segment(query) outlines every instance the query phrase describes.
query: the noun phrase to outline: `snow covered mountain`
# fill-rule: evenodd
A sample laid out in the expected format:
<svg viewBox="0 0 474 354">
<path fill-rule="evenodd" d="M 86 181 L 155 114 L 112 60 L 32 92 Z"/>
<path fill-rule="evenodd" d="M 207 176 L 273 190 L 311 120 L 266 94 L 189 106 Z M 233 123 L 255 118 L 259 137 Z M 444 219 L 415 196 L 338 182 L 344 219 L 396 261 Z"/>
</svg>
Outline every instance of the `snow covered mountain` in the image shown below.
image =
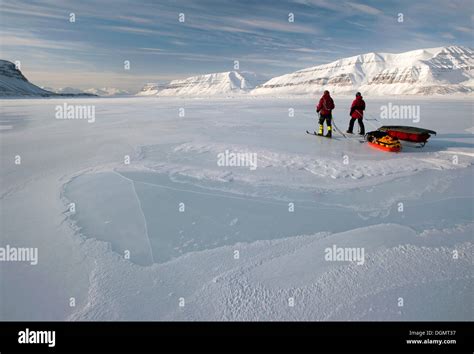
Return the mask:
<svg viewBox="0 0 474 354">
<path fill-rule="evenodd" d="M 55 93 L 62 94 L 84 94 L 84 91 L 81 90 L 76 88 L 68 87 L 67 87 L 56 89 L 48 87 L 41 87 L 44 89 Z"/>
<path fill-rule="evenodd" d="M 167 88 L 168 83 L 148 83 L 141 89 L 142 90 L 136 94 L 139 96 L 152 96 L 156 95 L 161 91 Z"/>
<path fill-rule="evenodd" d="M 147 84 L 138 95 L 143 96 L 148 96 L 152 95 L 161 96 L 206 96 L 231 95 L 247 93 L 258 85 L 266 81 L 262 76 L 251 72 L 229 71 L 231 72 L 224 72 L 195 76 L 180 80 L 174 80 L 166 84 Z"/>
<path fill-rule="evenodd" d="M 474 51 L 469 48 L 458 46 L 443 47 L 417 50 L 397 54 L 381 53 L 369 53 L 341 59 L 330 63 L 301 70 L 274 78 L 253 90 L 250 94 L 259 95 L 263 94 L 274 95 L 295 95 L 318 94 L 327 89 L 334 93 L 341 94 L 352 94 L 357 91 L 372 95 L 399 94 L 418 94 L 427 95 L 436 94 L 469 93 L 474 91 Z"/>
<path fill-rule="evenodd" d="M 29 82 L 19 69 L 17 69 L 14 63 L 4 60 L 0 60 L 0 96 L 48 96 L 55 95 L 55 93 L 45 90 Z"/>
<path fill-rule="evenodd" d="M 137 95 L 141 96 L 192 97 L 253 95 L 309 95 L 320 94 L 325 88 L 336 94 L 352 94 L 357 91 L 375 96 L 405 94 L 420 95 L 474 93 L 474 49 L 458 46 L 442 47 L 416 50 L 398 54 L 382 53 L 369 53 L 341 59 L 330 63 L 309 68 L 273 78 L 267 82 L 261 75 L 250 72 L 233 71 L 200 75 L 164 83 L 147 83 Z M 126 96 L 132 93 L 116 88 L 93 88 L 82 91 L 68 87 L 57 90 L 41 88 L 29 82 L 23 74 L 10 61 L 0 60 L 0 96 L 89 96 L 93 95 L 104 96 Z"/>
<path fill-rule="evenodd" d="M 106 97 L 119 96 L 124 96 L 132 94 L 128 91 L 116 88 L 111 87 L 99 88 L 90 88 L 83 90 L 75 88 L 69 87 L 62 88 L 56 89 L 49 87 L 41 87 L 42 89 L 53 92 L 53 93 L 62 94 L 86 95 L 90 95 Z"/>
<path fill-rule="evenodd" d="M 121 89 L 110 87 L 105 87 L 103 88 L 91 88 L 84 90 L 85 93 L 94 94 L 94 95 L 110 97 L 113 96 L 123 96 L 132 95 L 129 91 Z"/>
<path fill-rule="evenodd" d="M 29 82 L 28 80 L 15 65 L 14 63 L 4 60 L 0 60 L 0 97 L 20 97 L 39 96 L 43 97 L 60 96 L 95 96 L 88 93 L 83 93 L 78 90 L 68 87 L 60 90 L 62 92 L 53 92 L 44 88 L 41 88 Z"/>
</svg>

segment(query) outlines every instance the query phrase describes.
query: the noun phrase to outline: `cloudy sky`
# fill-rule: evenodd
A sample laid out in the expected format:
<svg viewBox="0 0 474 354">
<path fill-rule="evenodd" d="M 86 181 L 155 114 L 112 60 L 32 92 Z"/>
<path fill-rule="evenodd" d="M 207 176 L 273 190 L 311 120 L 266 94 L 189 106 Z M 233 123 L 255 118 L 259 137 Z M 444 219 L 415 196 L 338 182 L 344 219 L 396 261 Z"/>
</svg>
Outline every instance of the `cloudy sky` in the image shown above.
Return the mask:
<svg viewBox="0 0 474 354">
<path fill-rule="evenodd" d="M 473 47 L 474 2 L 470 0 L 396 0 L 392 1 L 326 0 L 181 0 L 103 0 L 99 1 L 47 0 L 0 0 L 0 58 L 12 61 L 20 60 L 22 72 L 35 84 L 56 88 L 70 86 L 82 89 L 107 86 L 136 90 L 148 82 L 158 82 L 200 74 L 233 70 L 235 60 L 239 61 L 241 70 L 263 73 L 269 77 L 328 62 L 340 58 L 373 51 L 384 52 L 400 52 L 422 48 L 456 44 Z M 130 70 L 123 69 L 125 60 L 130 61 Z M 289 21 L 289 13 L 294 14 L 294 22 Z M 184 22 L 180 22 L 180 14 L 184 14 Z M 71 14 L 75 15 L 75 22 L 71 22 Z"/>
</svg>

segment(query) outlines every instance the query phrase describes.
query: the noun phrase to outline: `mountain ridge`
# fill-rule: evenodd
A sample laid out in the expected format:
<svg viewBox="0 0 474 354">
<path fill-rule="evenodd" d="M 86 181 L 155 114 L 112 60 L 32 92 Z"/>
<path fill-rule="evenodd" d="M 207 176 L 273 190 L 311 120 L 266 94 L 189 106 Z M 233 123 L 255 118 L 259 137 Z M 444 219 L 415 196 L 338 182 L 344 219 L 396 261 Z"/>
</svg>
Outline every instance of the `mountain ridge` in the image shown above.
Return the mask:
<svg viewBox="0 0 474 354">
<path fill-rule="evenodd" d="M 85 93 L 57 93 L 44 89 L 33 84 L 24 76 L 19 68 L 13 63 L 9 61 L 0 59 L 0 97 L 64 97 L 87 96 L 94 96 L 96 95 Z"/>
<path fill-rule="evenodd" d="M 262 75 L 246 71 L 231 71 L 192 76 L 184 79 L 173 80 L 167 83 L 147 83 L 136 96 L 176 97 L 239 96 L 287 96 L 318 95 L 327 89 L 335 94 L 350 95 L 357 91 L 375 96 L 386 95 L 419 95 L 474 94 L 474 50 L 467 47 L 453 45 L 451 46 L 419 49 L 400 53 L 382 53 L 372 52 L 339 59 L 331 62 L 306 68 L 266 80 Z M 0 60 L 0 96 L 6 97 L 21 96 L 38 96 L 42 97 L 59 96 L 111 96 L 130 95 L 127 91 L 113 88 L 89 89 L 83 91 L 67 87 L 59 90 L 41 88 L 31 83 L 12 62 Z"/>
<path fill-rule="evenodd" d="M 143 96 L 204 96 L 227 95 L 238 95 L 247 93 L 265 80 L 261 75 L 252 72 L 244 71 L 229 71 L 225 72 L 213 73 L 193 76 L 183 79 L 173 80 L 168 83 L 152 83 L 146 84 L 138 95 Z"/>
<path fill-rule="evenodd" d="M 390 53 L 377 53 L 373 52 L 340 59 L 329 63 L 302 69 L 295 72 L 275 77 L 251 91 L 251 95 L 285 94 L 294 95 L 315 94 L 327 89 L 335 93 L 352 93 L 357 90 L 372 94 L 422 94 L 469 93 L 474 91 L 472 81 L 474 77 L 474 50 L 466 47 L 456 46 L 441 47 L 421 49 L 396 54 Z"/>
</svg>

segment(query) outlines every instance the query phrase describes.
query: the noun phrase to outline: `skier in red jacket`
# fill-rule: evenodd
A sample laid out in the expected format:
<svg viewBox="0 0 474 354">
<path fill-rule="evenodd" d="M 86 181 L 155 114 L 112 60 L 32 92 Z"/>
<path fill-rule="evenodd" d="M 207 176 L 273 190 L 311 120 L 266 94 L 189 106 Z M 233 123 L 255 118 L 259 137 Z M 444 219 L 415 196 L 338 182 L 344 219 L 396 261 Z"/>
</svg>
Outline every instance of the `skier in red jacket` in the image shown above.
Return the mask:
<svg viewBox="0 0 474 354">
<path fill-rule="evenodd" d="M 326 137 L 332 138 L 332 123 L 331 125 L 332 117 L 332 111 L 335 107 L 334 102 L 330 95 L 329 91 L 325 90 L 322 97 L 320 99 L 316 109 L 319 114 L 319 131 L 318 135 L 323 136 L 324 122 L 325 120 L 327 125 L 328 131 Z"/>
<path fill-rule="evenodd" d="M 352 103 L 350 113 L 351 118 L 347 132 L 347 133 L 352 134 L 355 121 L 357 119 L 360 129 L 359 135 L 365 135 L 365 129 L 363 121 L 363 113 L 365 109 L 365 101 L 364 101 L 360 92 L 356 92 L 356 97 Z"/>
</svg>

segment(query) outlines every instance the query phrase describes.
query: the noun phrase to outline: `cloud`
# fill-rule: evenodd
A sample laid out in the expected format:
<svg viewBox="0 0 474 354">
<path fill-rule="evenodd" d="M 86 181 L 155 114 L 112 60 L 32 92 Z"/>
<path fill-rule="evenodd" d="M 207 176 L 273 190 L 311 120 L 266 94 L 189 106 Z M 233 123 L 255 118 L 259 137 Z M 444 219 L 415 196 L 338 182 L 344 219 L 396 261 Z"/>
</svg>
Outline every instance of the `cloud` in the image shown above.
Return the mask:
<svg viewBox="0 0 474 354">
<path fill-rule="evenodd" d="M 339 12 L 342 8 L 341 4 L 336 2 L 337 1 L 323 0 L 294 0 L 294 4 L 295 3 L 312 7 L 317 7 L 325 9 Z"/>
<path fill-rule="evenodd" d="M 67 76 L 62 71 L 46 73 L 44 70 L 30 70 L 26 69 L 22 66 L 23 72 L 30 81 L 37 85 L 46 86 L 56 88 L 69 86 L 80 89 L 85 89 L 93 87 L 114 87 L 122 89 L 130 89 L 134 91 L 142 87 L 146 82 L 161 81 L 169 81 L 177 77 L 175 73 L 160 75 L 143 74 L 139 75 L 135 74 L 131 75 L 127 75 L 122 72 L 111 72 L 95 70 L 91 70 L 86 72 L 82 70 L 68 70 Z M 96 80 L 100 77 L 100 81 Z"/>
<path fill-rule="evenodd" d="M 141 24 L 149 24 L 154 22 L 150 19 L 139 16 L 121 15 L 120 15 L 116 17 L 117 19 L 122 20 L 127 22 L 131 22 Z"/>
<path fill-rule="evenodd" d="M 143 34 L 157 34 L 160 32 L 151 29 L 135 27 L 128 26 L 112 25 L 98 25 L 97 28 L 106 29 L 104 30 L 113 31 L 126 33 Z"/>
<path fill-rule="evenodd" d="M 350 2 L 346 2 L 346 4 L 361 12 L 371 15 L 379 15 L 383 13 L 382 11 L 374 7 L 368 5 Z"/>
<path fill-rule="evenodd" d="M 365 24 L 359 22 L 353 21 L 345 21 L 348 23 L 358 27 L 361 28 L 368 30 L 369 30 L 369 26 Z"/>
<path fill-rule="evenodd" d="M 247 28 L 263 30 L 270 31 L 274 31 L 292 33 L 298 33 L 315 34 L 319 32 L 317 29 L 312 26 L 308 25 L 302 25 L 295 22 L 289 23 L 286 18 L 280 21 L 261 19 L 240 19 L 236 21 L 241 25 L 248 27 Z"/>
<path fill-rule="evenodd" d="M 2 47 L 13 47 L 17 48 L 19 47 L 48 49 L 59 50 L 67 50 L 86 51 L 94 49 L 89 43 L 80 41 L 55 40 L 45 39 L 39 37 L 31 32 L 5 31 L 0 31 Z"/>
<path fill-rule="evenodd" d="M 59 13 L 50 9 L 46 9 L 45 7 L 37 6 L 31 4 L 28 6 L 19 6 L 15 4 L 8 4 L 2 1 L 1 7 L 1 12 L 4 14 L 18 15 L 25 16 L 29 16 L 42 18 L 66 20 L 70 12 Z"/>
<path fill-rule="evenodd" d="M 442 36 L 444 38 L 449 39 L 451 40 L 456 38 L 450 33 L 443 33 Z"/>
<path fill-rule="evenodd" d="M 294 0 L 294 4 L 295 3 L 312 7 L 315 7 L 327 10 L 330 10 L 336 14 L 342 14 L 346 16 L 350 16 L 354 15 L 353 8 L 365 14 L 375 15 L 379 15 L 383 13 L 382 11 L 374 7 L 364 4 L 353 2 L 348 1 L 344 3 L 340 1 L 320 0 Z M 345 6 L 348 5 L 349 7 Z M 348 8 L 351 7 L 352 9 Z"/>
<path fill-rule="evenodd" d="M 159 48 L 143 47 L 138 49 L 151 52 L 160 52 L 160 53 L 164 52 L 164 50 Z"/>
<path fill-rule="evenodd" d="M 473 31 L 473 29 L 471 28 L 466 27 L 462 26 L 455 26 L 454 29 L 461 32 L 470 33 L 470 35 Z"/>
<path fill-rule="evenodd" d="M 214 54 L 208 54 L 185 52 L 171 51 L 169 50 L 165 51 L 157 48 L 139 48 L 149 54 L 163 56 L 167 56 L 176 57 L 183 60 L 206 61 L 212 62 L 225 61 L 234 62 L 232 61 L 237 59 L 232 57 Z"/>
<path fill-rule="evenodd" d="M 121 65 L 123 58 L 133 60 L 133 73 L 148 77 L 145 82 L 161 75 L 185 77 L 208 72 L 225 71 L 236 58 L 250 71 L 271 71 L 278 75 L 292 70 L 372 51 L 402 52 L 413 49 L 440 46 L 448 42 L 468 45 L 473 20 L 471 0 L 435 0 L 428 6 L 426 1 L 415 2 L 407 0 L 397 3 L 356 0 L 298 0 L 264 1 L 204 0 L 200 1 L 172 0 L 151 1 L 147 0 L 103 0 L 99 3 L 92 1 L 56 0 L 1 0 L 2 28 L 9 30 L 0 31 L 3 56 L 21 60 L 30 69 L 34 67 L 37 74 L 44 70 L 43 79 L 67 80 L 70 70 L 74 70 L 75 80 L 81 81 L 80 71 L 94 73 L 98 82 L 102 81 L 102 72 Z M 85 87 L 94 87 L 93 75 L 84 75 Z M 396 15 L 400 10 L 406 14 L 403 24 L 396 22 Z M 70 12 L 75 12 L 77 23 L 69 24 L 68 17 Z M 186 21 L 179 24 L 177 15 L 181 12 L 186 13 Z M 288 12 L 295 13 L 295 23 L 288 22 Z M 107 74 L 111 81 L 115 74 Z M 66 81 L 63 85 L 72 86 Z"/>
<path fill-rule="evenodd" d="M 313 49 L 311 48 L 295 48 L 290 50 L 292 51 L 304 53 L 308 53 L 317 54 L 319 55 L 323 53 L 340 53 L 340 51 L 337 51 L 324 48 Z"/>
</svg>

